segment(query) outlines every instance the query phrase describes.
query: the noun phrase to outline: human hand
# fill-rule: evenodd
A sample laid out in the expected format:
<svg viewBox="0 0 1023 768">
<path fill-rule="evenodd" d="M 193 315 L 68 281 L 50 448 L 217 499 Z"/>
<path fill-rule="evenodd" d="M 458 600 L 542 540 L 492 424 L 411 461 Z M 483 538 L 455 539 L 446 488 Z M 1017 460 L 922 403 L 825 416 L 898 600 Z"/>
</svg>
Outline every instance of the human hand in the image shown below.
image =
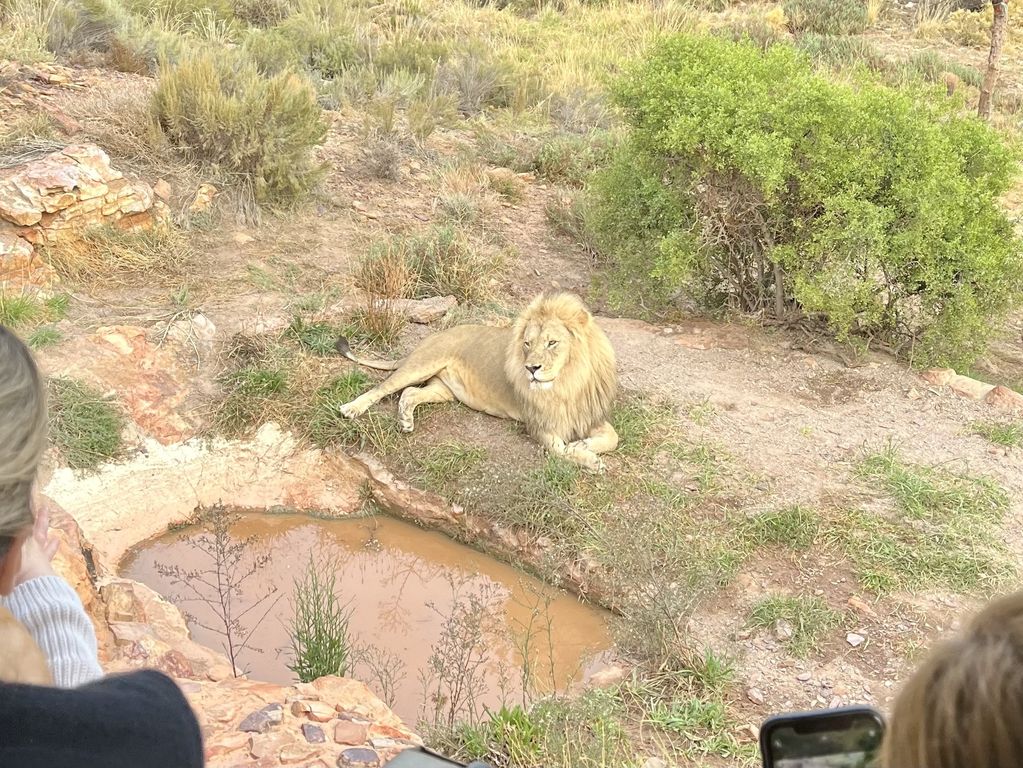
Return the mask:
<svg viewBox="0 0 1023 768">
<path fill-rule="evenodd" d="M 56 575 L 51 563 L 59 547 L 59 540 L 49 532 L 49 508 L 44 500 L 36 505 L 36 516 L 32 533 L 24 542 L 22 546 L 21 566 L 14 582 L 15 586 L 38 577 Z"/>
</svg>

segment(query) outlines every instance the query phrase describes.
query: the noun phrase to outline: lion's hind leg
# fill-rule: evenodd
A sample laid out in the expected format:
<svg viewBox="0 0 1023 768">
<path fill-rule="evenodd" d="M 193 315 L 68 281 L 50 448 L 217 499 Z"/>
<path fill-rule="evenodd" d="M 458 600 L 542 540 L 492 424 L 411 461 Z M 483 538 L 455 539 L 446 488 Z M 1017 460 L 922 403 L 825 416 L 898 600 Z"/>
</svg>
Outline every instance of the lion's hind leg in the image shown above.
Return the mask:
<svg viewBox="0 0 1023 768">
<path fill-rule="evenodd" d="M 421 387 L 408 387 L 402 391 L 398 406 L 398 419 L 400 427 L 403 432 L 412 432 L 414 428 L 414 409 L 421 404 L 450 402 L 455 400 L 455 395 L 440 378 L 434 377 Z"/>
<path fill-rule="evenodd" d="M 383 398 L 414 385 L 430 380 L 443 368 L 443 363 L 438 361 L 433 363 L 420 364 L 414 367 L 407 364 L 404 365 L 375 387 L 351 401 L 340 406 L 339 410 L 342 416 L 349 419 L 358 417 Z"/>
</svg>

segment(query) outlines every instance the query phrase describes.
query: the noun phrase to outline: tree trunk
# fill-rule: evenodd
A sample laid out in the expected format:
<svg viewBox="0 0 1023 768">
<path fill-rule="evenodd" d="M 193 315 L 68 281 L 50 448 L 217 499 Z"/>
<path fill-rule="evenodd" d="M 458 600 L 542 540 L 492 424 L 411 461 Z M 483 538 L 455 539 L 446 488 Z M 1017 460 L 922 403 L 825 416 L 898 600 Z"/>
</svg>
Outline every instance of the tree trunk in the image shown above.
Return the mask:
<svg viewBox="0 0 1023 768">
<path fill-rule="evenodd" d="M 998 63 L 1005 36 L 1008 18 L 1008 0 L 992 0 L 993 12 L 993 20 L 991 32 L 991 44 L 987 67 L 981 88 L 978 106 L 978 116 L 985 120 L 990 118 L 992 96 L 998 75 Z"/>
</svg>

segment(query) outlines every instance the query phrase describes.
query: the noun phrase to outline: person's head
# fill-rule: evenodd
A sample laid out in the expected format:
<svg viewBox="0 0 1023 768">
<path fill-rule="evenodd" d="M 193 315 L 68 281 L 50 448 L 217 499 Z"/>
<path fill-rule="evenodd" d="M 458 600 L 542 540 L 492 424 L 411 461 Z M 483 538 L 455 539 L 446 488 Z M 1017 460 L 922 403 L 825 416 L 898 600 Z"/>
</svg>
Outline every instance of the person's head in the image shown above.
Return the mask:
<svg viewBox="0 0 1023 768">
<path fill-rule="evenodd" d="M 0 595 L 9 594 L 21 564 L 21 543 L 31 534 L 34 517 L 32 509 L 32 489 L 42 454 L 45 448 L 47 418 L 44 386 L 39 372 L 26 346 L 5 327 L 0 326 Z"/>
<path fill-rule="evenodd" d="M 885 768 L 1017 768 L 1023 765 L 1023 595 L 1020 591 L 993 601 L 972 619 L 960 636 L 937 647 L 906 683 L 896 700 L 882 750 L 881 765 Z"/>
</svg>

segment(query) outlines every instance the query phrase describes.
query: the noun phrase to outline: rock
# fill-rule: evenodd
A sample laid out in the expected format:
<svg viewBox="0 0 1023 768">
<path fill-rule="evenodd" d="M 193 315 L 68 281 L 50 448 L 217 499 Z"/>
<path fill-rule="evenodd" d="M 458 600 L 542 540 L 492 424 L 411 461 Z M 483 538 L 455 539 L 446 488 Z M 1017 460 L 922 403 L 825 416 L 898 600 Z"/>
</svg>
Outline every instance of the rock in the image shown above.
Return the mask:
<svg viewBox="0 0 1023 768">
<path fill-rule="evenodd" d="M 997 385 L 988 392 L 984 398 L 985 402 L 990 405 L 1017 412 L 1023 411 L 1023 394 L 1002 385 Z"/>
<path fill-rule="evenodd" d="M 591 675 L 588 682 L 591 686 L 599 688 L 609 687 L 615 685 L 625 679 L 628 673 L 625 668 L 617 665 L 613 665 L 598 671 Z"/>
<path fill-rule="evenodd" d="M 293 742 L 292 737 L 288 734 L 280 732 L 274 732 L 276 733 L 258 734 L 249 738 L 249 753 L 252 758 L 259 760 L 273 756 L 277 756 L 281 749 Z"/>
<path fill-rule="evenodd" d="M 309 723 L 302 723 L 302 732 L 307 742 L 315 744 L 326 742 L 326 737 L 323 729 L 319 726 Z"/>
<path fill-rule="evenodd" d="M 801 682 L 806 682 L 810 681 L 812 677 L 812 673 L 808 672 L 803 672 L 796 676 L 796 679 Z"/>
<path fill-rule="evenodd" d="M 173 191 L 170 183 L 163 179 L 158 179 L 153 186 L 153 191 L 156 196 L 165 202 L 169 202 Z"/>
<path fill-rule="evenodd" d="M 791 639 L 794 634 L 794 629 L 792 625 L 788 620 L 781 619 L 776 622 L 774 629 L 774 634 L 776 639 L 783 642 Z"/>
<path fill-rule="evenodd" d="M 109 157 L 98 147 L 89 143 L 66 147 L 43 157 L 0 170 L 0 281 L 12 278 L 6 274 L 13 271 L 20 283 L 49 288 L 56 277 L 52 270 L 36 269 L 31 263 L 19 265 L 36 245 L 74 241 L 85 228 L 112 223 L 123 228 L 144 227 L 167 221 L 168 212 L 165 205 L 156 199 L 152 188 L 147 183 L 127 179 L 110 165 Z M 34 272 L 29 277 L 17 273 Z"/>
<path fill-rule="evenodd" d="M 369 734 L 369 729 L 368 724 L 347 720 L 341 720 L 336 723 L 334 733 L 334 741 L 339 744 L 350 745 L 361 745 L 367 742 Z"/>
<path fill-rule="evenodd" d="M 345 750 L 339 755 L 337 763 L 338 768 L 377 768 L 380 764 L 379 754 L 374 750 L 369 748 L 350 748 Z"/>
<path fill-rule="evenodd" d="M 291 702 L 290 710 L 292 715 L 297 716 L 303 716 L 311 711 L 311 706 L 308 701 L 300 700 L 296 700 Z"/>
<path fill-rule="evenodd" d="M 921 392 L 915 387 L 911 387 L 906 393 L 906 398 L 910 400 L 919 400 L 922 396 Z"/>
<path fill-rule="evenodd" d="M 872 618 L 877 618 L 877 614 L 871 606 L 862 599 L 855 596 L 848 597 L 847 603 L 853 610 L 862 615 Z"/>
<path fill-rule="evenodd" d="M 329 704 L 318 701 L 309 702 L 309 710 L 306 714 L 307 718 L 315 722 L 327 722 L 335 718 L 337 715 L 335 708 Z"/>
<path fill-rule="evenodd" d="M 207 212 L 210 208 L 214 199 L 220 191 L 214 185 L 207 183 L 200 184 L 192 201 L 188 209 L 189 213 L 195 215 Z"/>
<path fill-rule="evenodd" d="M 763 705 L 766 700 L 765 694 L 757 688 L 749 688 L 746 693 L 748 699 L 752 702 L 759 705 Z"/>
<path fill-rule="evenodd" d="M 220 732 L 207 737 L 205 741 L 205 751 L 207 759 L 223 756 L 239 750 L 244 749 L 250 745 L 251 737 L 244 733 L 236 732 Z"/>
<path fill-rule="evenodd" d="M 443 317 L 458 304 L 457 299 L 453 296 L 443 296 L 424 299 L 395 299 L 377 300 L 373 303 L 377 308 L 390 310 L 404 315 L 409 321 L 419 324 L 428 324 Z"/>
<path fill-rule="evenodd" d="M 255 238 L 248 233 L 239 231 L 240 232 L 235 232 L 232 238 L 237 245 L 245 245 L 254 242 Z"/>
<path fill-rule="evenodd" d="M 851 632 L 847 634 L 846 640 L 848 644 L 854 648 L 860 646 L 867 640 L 863 635 L 856 633 Z"/>
<path fill-rule="evenodd" d="M 921 378 L 935 386 L 945 386 L 956 374 L 955 370 L 948 368 L 937 368 L 927 370 L 921 373 Z"/>
<path fill-rule="evenodd" d="M 960 375 L 955 375 L 946 383 L 953 392 L 962 397 L 975 400 L 983 400 L 994 388 L 993 386 L 969 377 Z"/>
<path fill-rule="evenodd" d="M 238 727 L 238 731 L 264 734 L 274 726 L 283 720 L 283 710 L 281 704 L 270 704 L 263 708 L 250 714 L 242 721 Z"/>
</svg>

